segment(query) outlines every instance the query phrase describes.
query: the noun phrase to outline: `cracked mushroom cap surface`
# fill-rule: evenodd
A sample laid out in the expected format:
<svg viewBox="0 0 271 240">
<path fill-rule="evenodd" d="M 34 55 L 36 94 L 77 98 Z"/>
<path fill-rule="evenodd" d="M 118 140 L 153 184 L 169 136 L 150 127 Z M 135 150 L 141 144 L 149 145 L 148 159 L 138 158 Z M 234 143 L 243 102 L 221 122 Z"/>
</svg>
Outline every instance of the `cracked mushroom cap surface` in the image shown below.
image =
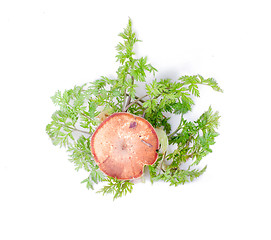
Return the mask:
<svg viewBox="0 0 271 240">
<path fill-rule="evenodd" d="M 109 176 L 119 179 L 124 180 L 132 179 L 140 177 L 143 173 L 144 165 L 153 165 L 157 159 L 158 155 L 157 151 L 159 147 L 159 142 L 158 137 L 153 127 L 146 119 L 127 113 L 122 112 L 113 114 L 110 116 L 100 124 L 94 133 L 91 140 L 91 151 L 97 164 L 102 172 Z"/>
</svg>

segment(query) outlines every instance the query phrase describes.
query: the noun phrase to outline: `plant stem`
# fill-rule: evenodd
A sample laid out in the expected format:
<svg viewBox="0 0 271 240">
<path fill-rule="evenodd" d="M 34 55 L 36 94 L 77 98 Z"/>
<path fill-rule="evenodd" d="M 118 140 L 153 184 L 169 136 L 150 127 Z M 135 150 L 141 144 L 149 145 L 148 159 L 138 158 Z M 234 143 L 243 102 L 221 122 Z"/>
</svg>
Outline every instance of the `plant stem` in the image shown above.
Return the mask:
<svg viewBox="0 0 271 240">
<path fill-rule="evenodd" d="M 131 100 L 131 97 L 128 93 L 127 95 L 127 91 L 126 93 L 127 89 L 126 87 L 124 94 L 124 100 L 122 110 L 123 112 L 128 111 L 124 109 L 127 109 L 127 105 L 129 105 Z M 132 83 L 131 83 L 133 87 L 134 84 L 134 77 L 132 76 L 131 75 Z"/>
<path fill-rule="evenodd" d="M 126 112 L 129 108 L 131 106 L 139 101 L 144 98 L 148 96 L 149 95 L 145 95 L 143 96 L 139 98 L 138 98 L 134 101 L 129 104 L 128 105 L 125 109 L 124 112 Z"/>
<path fill-rule="evenodd" d="M 160 169 L 159 173 L 160 175 L 161 171 L 165 172 L 163 168 L 164 161 L 166 156 L 166 150 L 163 154 L 161 162 L 158 164 L 160 164 L 159 169 Z"/>
<path fill-rule="evenodd" d="M 125 89 L 124 94 L 124 99 L 122 109 L 122 111 L 123 113 L 126 107 L 126 102 L 127 96 L 129 96 L 126 92 L 127 89 Z"/>
<path fill-rule="evenodd" d="M 86 134 L 90 135 L 91 137 L 91 134 L 89 132 L 85 131 L 75 128 L 72 130 L 76 131 Z"/>
<path fill-rule="evenodd" d="M 140 102 L 142 103 L 146 102 L 144 100 L 140 99 Z M 135 96 L 136 101 L 139 97 L 135 95 Z M 125 94 L 128 96 L 129 96 L 127 93 Z M 137 101 L 137 103 L 138 103 L 138 102 Z M 142 106 L 142 105 L 141 104 L 141 106 Z"/>
<path fill-rule="evenodd" d="M 181 128 L 180 125 L 177 129 L 168 136 L 168 139 L 172 139 L 170 138 L 177 133 Z"/>
<path fill-rule="evenodd" d="M 89 132 L 78 129 L 74 127 L 74 128 L 71 127 L 64 124 L 60 124 L 64 127 L 66 127 L 70 129 L 71 130 L 79 132 L 90 135 L 91 137 L 91 134 Z"/>
<path fill-rule="evenodd" d="M 183 116 L 183 112 L 181 115 L 180 125 L 179 123 L 179 125 L 175 131 L 171 133 L 168 137 L 168 140 L 170 140 L 172 136 L 176 134 L 182 127 Z"/>
<path fill-rule="evenodd" d="M 81 112 L 80 114 L 82 115 L 90 120 L 91 120 L 91 118 L 85 114 Z"/>
<path fill-rule="evenodd" d="M 141 99 L 141 100 L 136 102 L 136 104 L 142 108 L 143 108 L 142 103 L 146 102 L 144 101 Z M 136 101 L 139 97 L 135 96 Z M 128 94 L 127 95 L 128 97 Z"/>
<path fill-rule="evenodd" d="M 142 115 L 143 118 L 145 118 L 146 110 L 145 108 Z"/>
<path fill-rule="evenodd" d="M 126 106 L 130 104 L 131 98 L 130 94 L 129 96 L 128 94 L 128 99 L 126 105 Z M 134 84 L 134 78 L 135 77 L 131 76 L 132 82 L 132 87 Z"/>
<path fill-rule="evenodd" d="M 142 103 L 146 102 L 144 100 L 140 99 L 140 102 Z M 137 96 L 135 96 L 136 101 L 139 97 Z"/>
</svg>

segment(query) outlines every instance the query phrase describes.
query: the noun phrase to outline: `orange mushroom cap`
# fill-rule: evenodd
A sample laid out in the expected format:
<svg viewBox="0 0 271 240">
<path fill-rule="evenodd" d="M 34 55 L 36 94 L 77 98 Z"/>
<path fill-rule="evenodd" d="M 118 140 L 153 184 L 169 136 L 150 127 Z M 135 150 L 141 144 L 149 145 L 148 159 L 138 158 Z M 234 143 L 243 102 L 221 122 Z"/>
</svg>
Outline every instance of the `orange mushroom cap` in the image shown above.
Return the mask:
<svg viewBox="0 0 271 240">
<path fill-rule="evenodd" d="M 123 180 L 137 178 L 143 174 L 144 165 L 153 165 L 157 159 L 158 155 L 157 151 L 159 147 L 159 142 L 158 137 L 153 127 L 146 119 L 127 113 L 122 112 L 113 114 L 101 123 L 94 133 L 91 140 L 91 151 L 97 164 L 102 172 L 109 176 Z"/>
</svg>

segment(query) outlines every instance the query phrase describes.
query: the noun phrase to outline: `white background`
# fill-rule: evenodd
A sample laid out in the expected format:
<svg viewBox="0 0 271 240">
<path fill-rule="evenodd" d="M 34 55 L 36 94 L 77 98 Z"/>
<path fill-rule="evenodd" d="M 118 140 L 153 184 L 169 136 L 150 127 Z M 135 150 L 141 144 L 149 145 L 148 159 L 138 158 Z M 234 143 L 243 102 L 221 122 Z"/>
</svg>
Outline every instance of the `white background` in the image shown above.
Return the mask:
<svg viewBox="0 0 271 240">
<path fill-rule="evenodd" d="M 270 142 L 270 93 L 271 43 L 270 28 L 271 18 L 269 1 L 169 1 L 122 1 L 118 0 L 110 1 L 23 1 L 1 0 L 0 5 L 0 78 L 1 82 L 0 107 L 1 116 L 0 195 L 0 240 L 23 239 L 172 239 L 271 239 L 270 176 L 271 167 Z M 103 196 L 87 189 L 81 182 L 88 174 L 82 171 L 77 172 L 69 161 L 65 150 L 53 146 L 45 132 L 45 127 L 55 109 L 50 99 L 57 89 L 63 90 L 105 76 L 116 76 L 115 47 L 120 39 L 117 35 L 127 24 L 130 16 L 137 35 L 143 42 L 137 45 L 137 56 L 148 56 L 148 60 L 158 69 L 157 78 L 166 77 L 175 79 L 185 74 L 200 74 L 206 77 L 214 77 L 224 90 L 223 94 L 214 92 L 207 88 L 202 88 L 201 98 L 197 99 L 193 117 L 197 117 L 211 105 L 221 113 L 220 134 L 211 154 L 203 160 L 209 167 L 204 175 L 192 183 L 177 187 L 170 187 L 165 183 L 136 183 L 133 193 L 113 202 L 111 196 Z"/>
</svg>

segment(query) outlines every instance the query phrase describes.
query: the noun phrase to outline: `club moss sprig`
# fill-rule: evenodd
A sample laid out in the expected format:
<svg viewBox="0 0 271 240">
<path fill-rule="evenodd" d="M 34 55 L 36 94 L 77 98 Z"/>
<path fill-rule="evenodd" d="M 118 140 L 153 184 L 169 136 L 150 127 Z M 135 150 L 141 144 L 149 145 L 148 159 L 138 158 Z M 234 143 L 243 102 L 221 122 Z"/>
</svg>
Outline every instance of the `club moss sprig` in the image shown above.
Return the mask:
<svg viewBox="0 0 271 240">
<path fill-rule="evenodd" d="M 196 168 L 204 157 L 212 151 L 211 146 L 215 144 L 215 138 L 219 135 L 217 131 L 219 123 L 219 113 L 212 110 L 211 106 L 195 121 L 188 121 L 186 117 L 192 109 L 195 103 L 193 99 L 200 97 L 200 85 L 205 85 L 218 92 L 223 92 L 214 78 L 205 78 L 199 74 L 190 76 L 182 76 L 177 79 L 156 79 L 157 70 L 148 61 L 147 57 L 135 58 L 134 46 L 140 41 L 133 32 L 131 19 L 129 19 L 127 27 L 118 35 L 124 40 L 116 46 L 116 60 L 119 64 L 115 78 L 102 77 L 94 81 L 63 91 L 57 91 L 51 99 L 58 108 L 52 115 L 52 120 L 45 128 L 54 145 L 66 148 L 69 154 L 69 159 L 74 165 L 76 170 L 83 169 L 89 174 L 83 181 L 88 189 L 94 189 L 94 186 L 102 182 L 107 184 L 97 192 L 104 194 L 113 194 L 113 199 L 123 196 L 132 191 L 134 184 L 132 180 L 120 180 L 104 175 L 97 166 L 91 153 L 90 144 L 91 135 L 105 118 L 115 112 L 128 112 L 145 118 L 155 127 L 161 144 L 157 161 L 153 165 L 148 167 L 151 182 L 164 181 L 176 186 L 192 181 L 202 175 L 206 170 L 207 165 L 201 169 Z M 180 121 L 177 129 L 172 129 L 169 116 L 180 115 Z M 145 84 L 145 96 L 138 91 L 138 81 Z M 169 152 L 169 146 L 175 146 L 175 150 Z M 190 165 L 184 169 L 184 163 L 188 163 L 189 159 Z"/>
</svg>

